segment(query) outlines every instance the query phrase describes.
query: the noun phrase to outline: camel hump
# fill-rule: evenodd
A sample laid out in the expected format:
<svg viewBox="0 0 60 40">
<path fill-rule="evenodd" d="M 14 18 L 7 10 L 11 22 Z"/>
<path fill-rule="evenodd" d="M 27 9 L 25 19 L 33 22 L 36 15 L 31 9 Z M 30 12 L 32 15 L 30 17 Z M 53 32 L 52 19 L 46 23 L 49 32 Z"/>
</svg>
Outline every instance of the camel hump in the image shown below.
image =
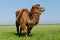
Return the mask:
<svg viewBox="0 0 60 40">
<path fill-rule="evenodd" d="M 20 13 L 25 15 L 29 14 L 29 10 L 27 8 L 23 8 Z"/>
<path fill-rule="evenodd" d="M 25 11 L 29 12 L 27 8 L 24 8 L 20 11 L 24 12 Z"/>
<path fill-rule="evenodd" d="M 20 11 L 21 10 L 17 10 L 16 13 L 16 17 L 19 15 Z"/>
</svg>

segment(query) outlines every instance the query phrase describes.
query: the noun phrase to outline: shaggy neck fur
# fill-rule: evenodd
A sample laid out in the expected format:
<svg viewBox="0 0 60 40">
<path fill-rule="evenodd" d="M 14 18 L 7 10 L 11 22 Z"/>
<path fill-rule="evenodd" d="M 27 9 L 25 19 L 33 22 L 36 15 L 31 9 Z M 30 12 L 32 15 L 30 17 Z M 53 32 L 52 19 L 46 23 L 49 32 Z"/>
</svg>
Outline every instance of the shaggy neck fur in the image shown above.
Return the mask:
<svg viewBox="0 0 60 40">
<path fill-rule="evenodd" d="M 38 24 L 39 20 L 40 13 L 39 13 L 32 11 L 30 13 L 30 18 L 33 24 L 34 25 Z"/>
</svg>

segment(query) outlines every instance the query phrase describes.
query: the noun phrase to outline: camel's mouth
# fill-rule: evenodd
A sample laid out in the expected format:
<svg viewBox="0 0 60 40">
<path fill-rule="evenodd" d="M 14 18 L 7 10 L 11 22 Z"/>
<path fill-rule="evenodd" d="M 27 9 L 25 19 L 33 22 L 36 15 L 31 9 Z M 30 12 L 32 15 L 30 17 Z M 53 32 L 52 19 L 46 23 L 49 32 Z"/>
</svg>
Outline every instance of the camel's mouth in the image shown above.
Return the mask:
<svg viewBox="0 0 60 40">
<path fill-rule="evenodd" d="M 45 10 L 45 9 L 46 8 L 42 7 L 38 6 L 40 7 L 36 7 L 35 12 L 42 14 L 42 12 L 46 11 Z"/>
<path fill-rule="evenodd" d="M 44 12 L 45 10 L 45 8 L 43 7 L 41 7 L 39 8 L 40 12 Z"/>
</svg>

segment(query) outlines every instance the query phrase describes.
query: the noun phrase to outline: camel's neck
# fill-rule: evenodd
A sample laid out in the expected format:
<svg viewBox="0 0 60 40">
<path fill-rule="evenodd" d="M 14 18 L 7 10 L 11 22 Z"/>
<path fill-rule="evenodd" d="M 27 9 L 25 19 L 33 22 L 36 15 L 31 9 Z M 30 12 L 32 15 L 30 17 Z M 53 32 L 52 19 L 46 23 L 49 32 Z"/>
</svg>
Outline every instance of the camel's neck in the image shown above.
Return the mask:
<svg viewBox="0 0 60 40">
<path fill-rule="evenodd" d="M 39 17 L 40 15 L 36 13 L 32 12 L 31 11 L 32 16 L 31 17 L 32 19 L 31 20 L 35 26 L 36 23 L 37 25 L 39 21 Z"/>
</svg>

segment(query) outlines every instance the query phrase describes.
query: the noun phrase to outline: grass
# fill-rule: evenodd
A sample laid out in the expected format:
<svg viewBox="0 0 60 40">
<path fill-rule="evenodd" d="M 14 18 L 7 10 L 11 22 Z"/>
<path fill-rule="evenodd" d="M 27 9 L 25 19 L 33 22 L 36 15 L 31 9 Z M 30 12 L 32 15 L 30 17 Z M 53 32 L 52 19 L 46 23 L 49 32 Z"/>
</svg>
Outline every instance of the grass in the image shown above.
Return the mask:
<svg viewBox="0 0 60 40">
<path fill-rule="evenodd" d="M 21 37 L 17 37 L 19 36 L 17 35 L 15 26 L 0 26 L 0 40 L 60 40 L 60 25 L 37 25 L 36 27 L 35 25 L 31 32 L 29 37 L 27 38 L 26 38 L 22 35 Z"/>
</svg>

